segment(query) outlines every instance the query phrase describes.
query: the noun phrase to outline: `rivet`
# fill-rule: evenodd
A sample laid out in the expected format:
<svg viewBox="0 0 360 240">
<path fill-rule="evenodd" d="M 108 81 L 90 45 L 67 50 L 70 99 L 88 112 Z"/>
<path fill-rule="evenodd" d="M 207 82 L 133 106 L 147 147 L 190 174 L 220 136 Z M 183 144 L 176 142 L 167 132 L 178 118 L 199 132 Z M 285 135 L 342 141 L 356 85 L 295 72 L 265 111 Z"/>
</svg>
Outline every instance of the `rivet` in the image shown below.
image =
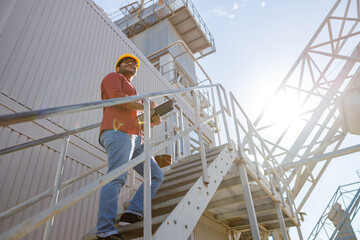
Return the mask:
<svg viewBox="0 0 360 240">
<path fill-rule="evenodd" d="M 192 204 L 190 203 L 192 202 L 188 201 L 188 205 Z"/>
<path fill-rule="evenodd" d="M 174 220 L 174 224 L 177 224 L 177 222 L 178 221 Z"/>
<path fill-rule="evenodd" d="M 185 225 L 185 229 L 189 228 L 187 227 L 189 226 Z"/>
<path fill-rule="evenodd" d="M 197 207 L 197 211 L 198 210 L 201 208 Z"/>
</svg>

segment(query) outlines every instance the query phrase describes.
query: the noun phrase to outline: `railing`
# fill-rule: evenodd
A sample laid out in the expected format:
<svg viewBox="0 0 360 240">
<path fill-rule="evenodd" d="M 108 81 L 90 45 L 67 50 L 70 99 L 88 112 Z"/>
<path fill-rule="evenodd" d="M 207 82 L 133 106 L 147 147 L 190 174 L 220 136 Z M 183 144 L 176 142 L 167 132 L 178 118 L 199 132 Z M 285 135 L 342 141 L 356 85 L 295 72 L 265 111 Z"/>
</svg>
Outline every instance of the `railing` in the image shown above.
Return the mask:
<svg viewBox="0 0 360 240">
<path fill-rule="evenodd" d="M 184 88 L 191 87 L 199 85 L 200 86 L 205 86 L 204 81 L 211 81 L 207 79 L 201 81 L 195 82 L 187 73 L 181 66 L 181 64 L 175 59 L 173 59 L 168 62 L 162 65 L 159 70 L 162 75 L 169 80 L 169 83 L 176 84 L 177 88 Z M 214 103 L 211 103 L 210 99 L 210 94 L 208 89 L 200 89 L 198 93 L 201 105 L 201 109 L 202 113 L 208 116 L 212 116 L 213 112 Z"/>
<path fill-rule="evenodd" d="M 232 93 L 230 91 L 230 96 L 234 123 L 237 137 L 239 158 L 242 159 L 246 158 L 255 163 L 256 171 L 256 177 L 260 180 L 265 177 L 270 185 L 271 194 L 280 193 L 281 198 L 276 200 L 281 202 L 284 207 L 288 205 L 292 215 L 299 223 L 299 217 L 295 205 L 293 196 L 288 183 L 289 182 L 281 167 L 264 141 Z M 248 126 L 244 126 L 239 119 L 240 117 Z M 299 236 L 301 236 L 301 232 L 299 228 L 298 229 Z M 262 165 L 265 169 L 259 169 Z M 241 134 L 243 134 L 243 138 L 241 138 Z M 285 205 L 285 198 L 287 203 Z M 237 114 L 239 112 L 239 117 Z"/>
<path fill-rule="evenodd" d="M 99 123 L 91 125 L 27 143 L 0 150 L 1 155 L 31 147 L 58 139 L 64 138 L 64 140 L 58 163 L 57 172 L 53 187 L 25 202 L 1 214 L 0 219 L 5 219 L 47 197 L 52 196 L 50 207 L 17 225 L 0 235 L 0 239 L 17 239 L 22 237 L 43 224 L 46 223 L 44 235 L 44 239 L 49 239 L 51 235 L 51 223 L 54 217 L 124 173 L 131 169 L 140 163 L 144 162 L 144 239 L 151 239 L 152 234 L 151 227 L 151 206 L 150 183 L 150 157 L 161 150 L 197 129 L 199 138 L 201 159 L 203 170 L 203 178 L 204 182 L 208 182 L 208 178 L 207 167 L 204 144 L 202 134 L 202 126 L 209 120 L 222 114 L 228 140 L 230 145 L 230 138 L 225 113 L 230 114 L 229 106 L 224 88 L 219 84 L 211 84 L 213 85 L 191 87 L 191 88 L 171 90 L 121 98 L 65 106 L 13 114 L 0 116 L 0 126 L 30 121 L 55 116 L 72 113 L 97 109 L 140 100 L 144 100 L 144 152 L 133 160 L 125 164 L 59 201 L 57 197 L 59 192 L 71 184 L 103 168 L 105 164 L 90 170 L 78 176 L 63 183 L 60 182 L 62 170 L 66 155 L 66 151 L 70 135 L 71 135 L 98 127 Z M 150 148 L 150 99 L 156 97 L 170 96 L 190 91 L 193 97 L 195 112 L 195 124 L 165 142 L 160 144 L 154 148 Z M 198 98 L 196 92 L 205 88 L 217 88 L 218 96 L 220 110 L 216 112 L 211 116 L 201 119 L 198 106 Z M 223 105 L 221 91 L 225 100 L 227 106 Z"/>
<path fill-rule="evenodd" d="M 205 82 L 213 83 L 211 79 L 201 65 L 198 60 L 193 54 L 186 44 L 182 40 L 177 40 L 171 44 L 147 56 L 147 58 L 151 61 L 155 59 L 164 54 L 169 54 L 172 59 L 168 62 L 161 65 L 158 69 L 162 75 L 169 80 L 172 80 L 166 75 L 172 71 L 175 77 L 178 74 L 183 74 L 185 78 L 185 83 L 190 84 L 182 87 L 203 86 Z M 206 79 L 199 81 L 195 82 L 186 72 L 181 66 L 181 64 L 175 59 L 186 54 L 192 58 Z M 211 106 L 203 110 L 204 113 L 209 116 L 215 112 L 214 92 L 213 88 L 210 95 L 209 90 L 204 88 L 199 93 L 200 97 L 206 100 Z M 174 47 L 180 45 L 184 50 L 184 51 L 175 56 L 172 55 L 170 50 Z M 215 118 L 215 132 L 219 132 L 218 126 L 218 122 Z M 219 138 L 220 143 L 220 137 L 218 134 Z M 173 63 L 173 67 L 171 66 Z M 179 70 L 179 72 L 175 72 Z"/>
<path fill-rule="evenodd" d="M 200 29 L 202 30 L 206 37 L 210 42 L 211 47 L 212 45 L 213 50 L 215 50 L 215 42 L 213 37 L 210 31 L 201 17 L 194 5 L 190 0 L 183 0 L 188 7 L 189 5 L 189 9 L 193 16 L 198 21 Z M 202 53 L 200 57 L 199 58 L 206 56 L 209 53 Z M 205 51 L 204 49 L 203 51 Z"/>
<path fill-rule="evenodd" d="M 63 183 L 60 182 L 62 170 L 66 154 L 66 150 L 70 135 L 78 133 L 99 127 L 100 123 L 94 124 L 41 139 L 0 150 L 0 155 L 6 154 L 62 138 L 64 141 L 59 160 L 54 186 L 44 192 L 21 204 L 0 214 L 0 220 L 7 218 L 45 198 L 52 196 L 51 204 L 49 208 L 32 217 L 0 235 L 0 239 L 20 238 L 41 225 L 47 222 L 43 239 L 48 239 L 51 235 L 51 222 L 54 217 L 90 194 L 140 163 L 144 162 L 144 239 L 151 239 L 151 226 L 150 171 L 149 160 L 151 156 L 172 144 L 196 129 L 199 137 L 199 149 L 203 171 L 203 182 L 208 183 L 207 167 L 202 129 L 204 124 L 221 114 L 225 128 L 229 149 L 233 148 L 226 119 L 226 114 L 231 115 L 227 95 L 221 84 L 212 84 L 210 85 L 171 90 L 121 98 L 87 103 L 14 114 L 0 116 L 0 126 L 29 121 L 54 116 L 102 108 L 139 100 L 144 100 L 144 141 L 144 153 L 119 168 L 100 178 L 68 196 L 59 202 L 57 198 L 59 191 L 106 166 L 105 164 L 86 172 Z M 280 199 L 274 199 L 281 202 L 282 206 L 289 206 L 292 216 L 299 221 L 292 195 L 279 165 L 261 137 L 231 92 L 230 96 L 240 159 L 245 157 L 255 162 L 257 179 L 267 178 L 273 196 L 280 194 Z M 152 149 L 150 145 L 149 104 L 151 98 L 168 96 L 190 92 L 193 99 L 195 114 L 195 124 L 185 129 L 166 141 L 160 143 Z M 214 105 L 214 114 L 201 119 L 200 117 L 198 92 L 204 89 L 216 89 L 218 105 L 220 109 L 216 110 Z M 265 167 L 265 172 L 260 169 L 261 165 Z M 241 142 L 240 130 L 244 136 Z M 236 109 L 241 111 L 238 117 Z M 241 122 L 247 122 L 246 128 Z M 243 121 L 238 118 L 241 117 Z"/>
</svg>

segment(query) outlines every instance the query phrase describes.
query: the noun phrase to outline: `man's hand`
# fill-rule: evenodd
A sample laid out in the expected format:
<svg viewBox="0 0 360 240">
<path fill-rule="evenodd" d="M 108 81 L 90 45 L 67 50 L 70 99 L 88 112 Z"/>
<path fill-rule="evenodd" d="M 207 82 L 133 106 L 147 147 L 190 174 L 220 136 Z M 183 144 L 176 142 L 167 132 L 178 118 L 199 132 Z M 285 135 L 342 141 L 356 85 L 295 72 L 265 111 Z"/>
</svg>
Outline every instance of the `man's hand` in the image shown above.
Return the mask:
<svg viewBox="0 0 360 240">
<path fill-rule="evenodd" d="M 162 118 L 158 115 L 154 115 L 151 119 L 151 124 L 150 122 L 151 127 L 157 126 L 158 125 L 162 122 Z"/>
<path fill-rule="evenodd" d="M 150 101 L 150 109 L 153 109 L 158 106 L 156 102 L 152 101 Z"/>
</svg>

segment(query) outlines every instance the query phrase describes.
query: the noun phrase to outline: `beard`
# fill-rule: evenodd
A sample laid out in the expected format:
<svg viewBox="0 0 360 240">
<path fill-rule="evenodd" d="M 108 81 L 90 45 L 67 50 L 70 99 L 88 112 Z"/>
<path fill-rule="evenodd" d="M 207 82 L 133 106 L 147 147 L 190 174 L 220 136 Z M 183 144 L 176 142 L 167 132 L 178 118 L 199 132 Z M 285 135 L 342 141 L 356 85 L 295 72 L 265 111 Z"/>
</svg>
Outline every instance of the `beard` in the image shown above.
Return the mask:
<svg viewBox="0 0 360 240">
<path fill-rule="evenodd" d="M 137 71 L 136 68 L 132 68 L 128 67 L 126 68 L 120 68 L 120 73 L 124 75 L 131 76 L 135 76 Z"/>
</svg>

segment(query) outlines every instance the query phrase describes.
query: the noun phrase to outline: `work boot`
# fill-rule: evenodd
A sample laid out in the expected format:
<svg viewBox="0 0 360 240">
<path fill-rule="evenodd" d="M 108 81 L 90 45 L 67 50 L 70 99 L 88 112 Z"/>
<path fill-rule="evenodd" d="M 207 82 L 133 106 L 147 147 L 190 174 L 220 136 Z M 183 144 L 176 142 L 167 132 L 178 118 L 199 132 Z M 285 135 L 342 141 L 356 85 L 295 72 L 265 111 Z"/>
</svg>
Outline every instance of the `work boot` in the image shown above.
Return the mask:
<svg viewBox="0 0 360 240">
<path fill-rule="evenodd" d="M 134 223 L 139 222 L 143 220 L 142 217 L 136 214 L 130 213 L 123 213 L 121 217 L 120 216 L 119 224 L 120 226 L 124 226 Z"/>
</svg>

